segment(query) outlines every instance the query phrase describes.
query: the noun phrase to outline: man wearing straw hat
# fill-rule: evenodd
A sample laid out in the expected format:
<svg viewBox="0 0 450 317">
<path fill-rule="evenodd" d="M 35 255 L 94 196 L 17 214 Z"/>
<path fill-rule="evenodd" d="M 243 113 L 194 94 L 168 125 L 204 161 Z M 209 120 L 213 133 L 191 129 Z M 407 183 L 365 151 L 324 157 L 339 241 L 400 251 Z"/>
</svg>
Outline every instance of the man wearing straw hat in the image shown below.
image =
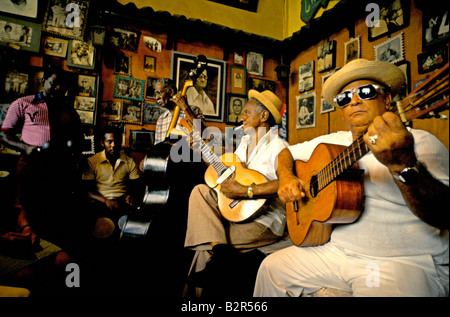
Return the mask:
<svg viewBox="0 0 450 317">
<path fill-rule="evenodd" d="M 332 133 L 291 147 L 280 154 L 278 160 L 279 196 L 283 202 L 298 201 L 298 208 L 302 208 L 301 198 L 305 196 L 305 184 L 293 174 L 293 160 L 308 161 L 312 152 L 319 143 L 338 144 L 348 146 L 355 140 L 362 136 L 370 151 L 358 161 L 360 168 L 364 170 L 364 209 L 359 219 L 350 224 L 336 225 L 328 242 L 317 247 L 303 247 L 293 246 L 276 252 L 265 259 L 259 269 L 254 292 L 254 296 L 298 296 L 316 291 L 323 287 L 332 288 L 348 292 L 355 296 L 448 296 L 448 255 L 448 212 L 444 206 L 448 205 L 449 189 L 449 154 L 444 145 L 428 132 L 406 128 L 395 114 L 386 111 L 393 97 L 403 85 L 404 77 L 395 65 L 385 62 L 358 59 L 347 64 L 328 79 L 323 87 L 323 95 L 327 101 L 338 106 L 349 131 Z"/>
<path fill-rule="evenodd" d="M 278 198 L 267 199 L 265 203 L 258 211 L 254 219 L 250 221 L 240 222 L 230 222 L 223 217 L 218 207 L 218 200 L 217 193 L 206 185 L 202 184 L 196 186 L 192 191 L 189 202 L 188 222 L 185 247 L 196 251 L 190 272 L 198 272 L 203 270 L 212 253 L 211 259 L 203 272 L 195 275 L 194 285 L 203 287 L 206 281 L 211 281 L 213 271 L 226 277 L 223 268 L 230 266 L 233 258 L 239 251 L 243 252 L 275 242 L 283 236 L 285 225 L 285 211 L 281 202 Z M 276 174 L 276 157 L 288 144 L 278 136 L 276 127 L 281 121 L 280 111 L 282 107 L 282 102 L 275 94 L 268 90 L 261 92 L 250 90 L 248 94 L 250 100 L 245 104 L 242 117 L 243 129 L 246 134 L 236 150 L 235 154 L 247 169 L 255 170 L 267 177 L 267 182 L 245 186 L 231 178 L 221 183 L 220 190 L 222 194 L 232 199 L 253 199 L 271 197 L 275 197 L 278 187 L 278 182 Z"/>
</svg>

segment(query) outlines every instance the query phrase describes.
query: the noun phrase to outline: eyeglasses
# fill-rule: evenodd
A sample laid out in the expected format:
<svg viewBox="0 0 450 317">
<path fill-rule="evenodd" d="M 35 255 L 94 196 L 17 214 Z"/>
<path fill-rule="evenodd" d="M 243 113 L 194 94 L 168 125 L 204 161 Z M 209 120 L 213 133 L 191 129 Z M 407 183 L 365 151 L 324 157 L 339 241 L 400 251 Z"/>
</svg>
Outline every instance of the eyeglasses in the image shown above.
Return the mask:
<svg viewBox="0 0 450 317">
<path fill-rule="evenodd" d="M 378 91 L 381 87 L 377 85 L 371 84 L 364 85 L 353 89 L 347 90 L 336 95 L 334 99 L 335 103 L 341 108 L 346 107 L 351 101 L 355 92 L 359 98 L 359 99 L 364 100 L 370 100 L 376 98 Z"/>
</svg>

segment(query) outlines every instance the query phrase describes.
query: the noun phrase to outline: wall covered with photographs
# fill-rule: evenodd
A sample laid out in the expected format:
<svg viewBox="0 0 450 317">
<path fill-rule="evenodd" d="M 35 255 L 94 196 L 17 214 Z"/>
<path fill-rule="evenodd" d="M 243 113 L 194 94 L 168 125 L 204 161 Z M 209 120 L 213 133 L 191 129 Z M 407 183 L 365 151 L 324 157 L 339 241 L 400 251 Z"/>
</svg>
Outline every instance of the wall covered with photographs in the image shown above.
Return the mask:
<svg viewBox="0 0 450 317">
<path fill-rule="evenodd" d="M 407 83 L 400 95 L 404 97 L 412 90 L 417 82 L 431 75 L 433 71 L 445 65 L 448 61 L 449 24 L 448 19 L 448 9 L 444 10 L 440 6 L 427 5 L 421 0 L 393 0 L 380 7 L 381 17 L 379 26 L 369 27 L 366 21 L 368 14 L 362 5 L 359 19 L 352 25 L 326 32 L 327 38 L 319 38 L 305 49 L 294 54 L 291 63 L 291 75 L 289 89 L 289 122 L 288 126 L 289 136 L 288 141 L 292 144 L 309 140 L 317 136 L 341 130 L 348 130 L 341 119 L 340 112 L 321 98 L 322 86 L 328 76 L 353 59 L 360 57 L 372 60 L 380 60 L 393 63 L 404 71 Z M 449 129 L 448 120 L 425 119 L 412 121 L 413 128 L 427 130 L 436 136 L 449 148 L 449 133 L 441 133 Z M 314 27 L 321 23 L 310 25 L 311 33 L 320 34 Z M 324 14 L 321 18 L 324 24 L 329 25 Z M 448 110 L 440 113 L 448 117 Z M 328 11 L 331 15 L 338 6 Z M 358 14 L 358 9 L 350 14 Z"/>
<path fill-rule="evenodd" d="M 225 127 L 239 125 L 242 108 L 234 104 L 245 103 L 248 89 L 270 89 L 277 92 L 282 99 L 286 99 L 285 89 L 277 79 L 275 69 L 279 63 L 277 54 L 269 54 L 256 48 L 249 49 L 237 46 L 230 50 L 228 40 L 222 45 L 220 38 L 206 41 L 194 35 L 187 39 L 182 35 L 178 35 L 134 17 L 142 14 L 141 10 L 124 12 L 125 7 L 114 1 L 102 2 L 83 0 L 51 0 L 34 2 L 22 10 L 14 9 L 4 12 L 0 6 L 1 92 L 1 111 L 6 113 L 9 103 L 21 96 L 39 91 L 43 66 L 49 63 L 59 65 L 65 70 L 74 74 L 77 88 L 73 103 L 83 123 L 87 140 L 91 140 L 96 130 L 108 124 L 123 127 L 125 147 L 148 149 L 148 145 L 142 146 L 135 138 L 152 140 L 157 119 L 164 111 L 156 102 L 153 84 L 158 78 L 173 78 L 181 89 L 196 56 L 203 55 L 208 59 L 207 73 L 205 77 L 206 87 L 198 93 L 205 96 L 204 112 L 207 126 L 215 126 L 225 133 Z M 188 89 L 188 98 L 195 98 L 190 96 L 195 88 Z"/>
</svg>

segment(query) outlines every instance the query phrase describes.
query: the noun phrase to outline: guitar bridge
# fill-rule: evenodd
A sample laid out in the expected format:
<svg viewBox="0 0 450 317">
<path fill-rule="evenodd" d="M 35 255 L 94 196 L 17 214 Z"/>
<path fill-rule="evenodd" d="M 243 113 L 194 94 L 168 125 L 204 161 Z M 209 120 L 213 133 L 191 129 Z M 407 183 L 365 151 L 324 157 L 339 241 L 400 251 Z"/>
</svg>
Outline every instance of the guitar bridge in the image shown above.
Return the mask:
<svg viewBox="0 0 450 317">
<path fill-rule="evenodd" d="M 229 205 L 230 208 L 234 208 L 240 201 L 241 200 L 233 200 Z"/>
</svg>

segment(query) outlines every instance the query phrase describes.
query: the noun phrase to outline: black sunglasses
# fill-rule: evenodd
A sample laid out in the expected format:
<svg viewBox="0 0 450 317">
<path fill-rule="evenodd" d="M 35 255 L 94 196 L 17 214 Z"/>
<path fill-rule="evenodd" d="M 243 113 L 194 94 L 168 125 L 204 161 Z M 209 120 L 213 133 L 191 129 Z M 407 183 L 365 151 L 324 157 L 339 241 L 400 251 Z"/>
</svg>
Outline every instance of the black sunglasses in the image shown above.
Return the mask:
<svg viewBox="0 0 450 317">
<path fill-rule="evenodd" d="M 370 100 L 376 98 L 378 91 L 381 87 L 377 85 L 371 84 L 367 84 L 353 89 L 347 90 L 336 95 L 334 99 L 335 103 L 341 108 L 346 107 L 351 101 L 355 92 L 356 92 L 357 96 L 362 100 Z"/>
</svg>

